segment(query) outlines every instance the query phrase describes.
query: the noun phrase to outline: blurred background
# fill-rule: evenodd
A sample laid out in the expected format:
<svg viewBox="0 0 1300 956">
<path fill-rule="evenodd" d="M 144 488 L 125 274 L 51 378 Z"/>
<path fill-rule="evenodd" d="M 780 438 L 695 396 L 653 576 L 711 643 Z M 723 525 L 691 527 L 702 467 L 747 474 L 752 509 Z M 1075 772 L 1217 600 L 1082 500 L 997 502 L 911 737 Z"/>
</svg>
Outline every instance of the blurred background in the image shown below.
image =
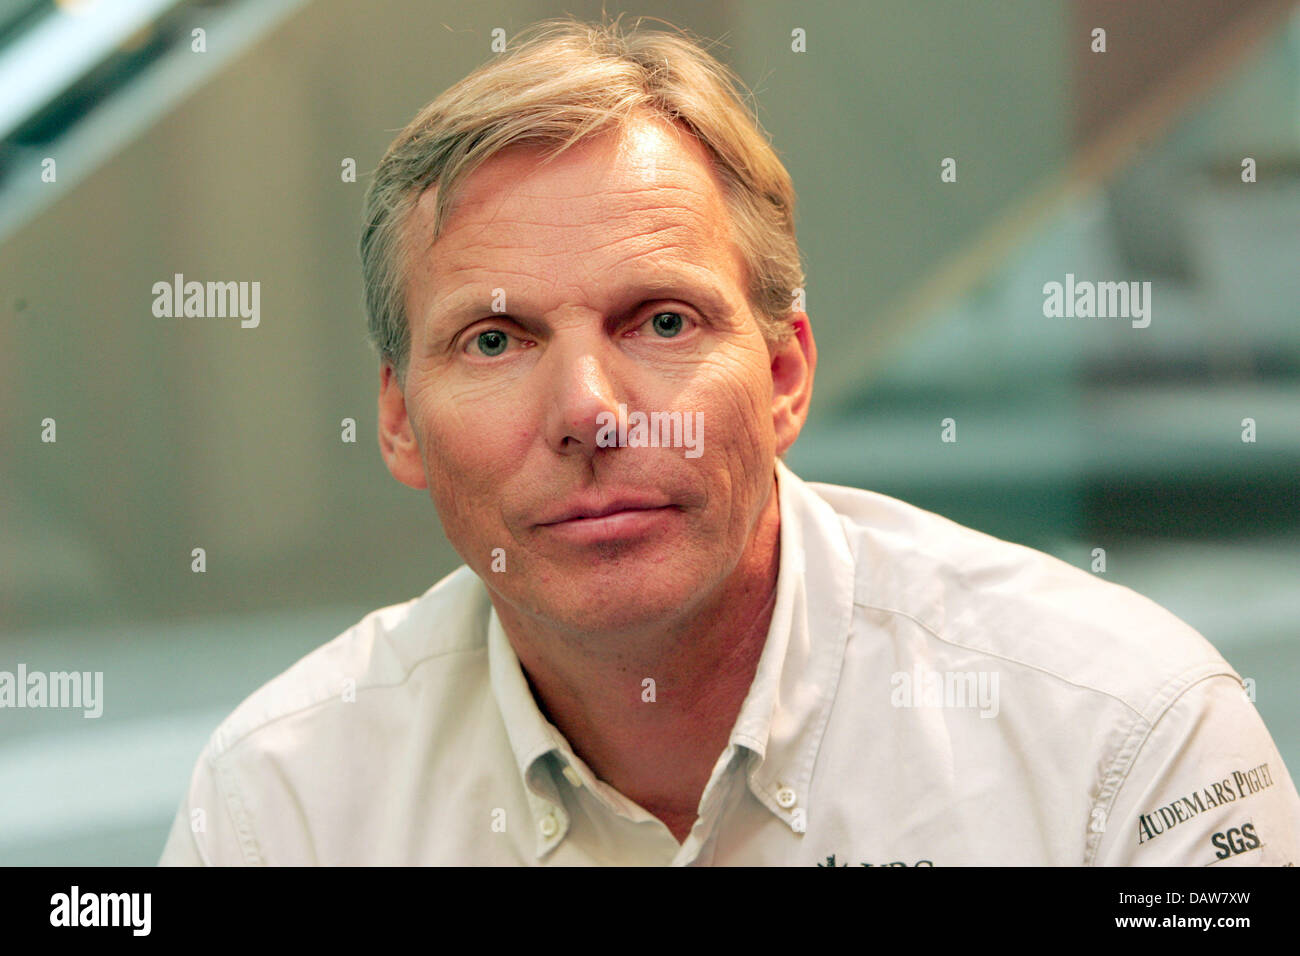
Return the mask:
<svg viewBox="0 0 1300 956">
<path fill-rule="evenodd" d="M 232 0 L 225 2 L 0 0 L 0 670 L 104 672 L 104 711 L 0 709 L 0 864 L 153 864 L 200 748 L 220 720 L 250 692 L 372 609 L 416 597 L 458 564 L 427 497 L 392 480 L 376 451 L 377 363 L 366 347 L 357 243 L 367 177 L 393 136 L 426 102 L 492 55 L 492 34 L 562 14 L 657 16 L 708 39 L 754 91 L 758 115 L 794 178 L 819 364 L 812 421 L 786 460 L 801 477 L 879 490 L 998 536 L 1039 548 L 1156 600 L 1202 632 L 1255 687 L 1257 705 L 1294 776 L 1300 768 L 1300 19 L 1291 0 L 1004 0 L 1000 2 L 643 2 Z M 185 278 L 261 282 L 260 326 L 244 330 L 237 319 L 155 318 L 152 285 Z M 1077 279 L 1152 282 L 1151 320 L 1045 318 L 1043 285 Z M 206 573 L 191 571 L 193 548 L 206 549 Z M 940 181 L 943 159 L 956 159 L 956 182 Z M 341 441 L 343 419 L 356 419 L 356 443 Z M 940 441 L 943 419 L 955 420 L 957 442 Z M 44 419 L 55 419 L 57 442 L 41 441 Z"/>
</svg>

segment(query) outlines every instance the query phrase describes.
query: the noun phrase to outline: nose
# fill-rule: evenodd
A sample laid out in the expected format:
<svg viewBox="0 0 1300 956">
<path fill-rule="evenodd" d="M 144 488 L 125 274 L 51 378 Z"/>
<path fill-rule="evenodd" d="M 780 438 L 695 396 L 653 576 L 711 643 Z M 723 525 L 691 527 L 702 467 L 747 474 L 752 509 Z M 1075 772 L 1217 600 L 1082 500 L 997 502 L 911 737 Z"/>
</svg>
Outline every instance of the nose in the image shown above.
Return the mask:
<svg viewBox="0 0 1300 956">
<path fill-rule="evenodd" d="M 597 437 L 605 421 L 604 414 L 616 417 L 619 400 L 614 365 L 617 359 L 603 334 L 571 331 L 566 335 L 557 335 L 552 341 L 543 360 L 548 366 L 544 380 L 550 395 L 545 431 L 548 444 L 559 454 L 593 456 L 598 449 Z"/>
</svg>

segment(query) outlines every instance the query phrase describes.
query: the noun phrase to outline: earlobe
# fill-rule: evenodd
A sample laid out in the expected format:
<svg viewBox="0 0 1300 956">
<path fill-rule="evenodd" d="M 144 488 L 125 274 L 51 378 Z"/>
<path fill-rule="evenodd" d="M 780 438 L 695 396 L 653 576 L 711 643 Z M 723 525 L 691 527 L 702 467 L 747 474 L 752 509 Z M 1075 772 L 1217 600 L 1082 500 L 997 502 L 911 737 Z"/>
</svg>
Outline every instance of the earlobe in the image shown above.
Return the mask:
<svg viewBox="0 0 1300 956">
<path fill-rule="evenodd" d="M 420 449 L 406 407 L 405 397 L 392 365 L 381 360 L 378 408 L 378 438 L 381 454 L 391 474 L 399 481 L 415 489 L 428 488 Z"/>
<path fill-rule="evenodd" d="M 798 436 L 806 420 L 810 406 L 817 356 L 816 345 L 807 313 L 797 313 L 789 319 L 794 331 L 772 354 L 771 368 L 773 385 L 773 419 L 777 456 L 783 456 Z"/>
</svg>

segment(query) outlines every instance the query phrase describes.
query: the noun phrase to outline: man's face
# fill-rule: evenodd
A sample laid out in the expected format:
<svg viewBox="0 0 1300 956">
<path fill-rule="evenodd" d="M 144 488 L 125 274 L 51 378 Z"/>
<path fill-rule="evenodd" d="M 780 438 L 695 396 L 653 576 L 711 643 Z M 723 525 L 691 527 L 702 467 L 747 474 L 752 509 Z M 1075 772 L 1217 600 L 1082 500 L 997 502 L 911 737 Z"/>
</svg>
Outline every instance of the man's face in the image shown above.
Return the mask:
<svg viewBox="0 0 1300 956">
<path fill-rule="evenodd" d="M 519 146 L 500 153 L 466 178 L 437 244 L 428 247 L 435 190 L 426 191 L 407 226 L 414 240 L 406 301 L 412 345 L 404 391 L 385 368 L 381 382 L 381 447 L 394 476 L 415 487 L 428 487 L 448 538 L 463 559 L 514 612 L 577 633 L 600 633 L 686 619 L 734 572 L 773 490 L 774 458 L 793 442 L 806 412 L 806 396 L 789 396 L 792 363 L 812 372 L 806 326 L 792 348 L 770 352 L 746 300 L 744 265 L 731 240 L 723 194 L 702 146 L 669 124 L 649 119 L 624 131 L 579 144 L 544 166 L 539 151 Z M 617 447 L 618 433 L 600 427 L 618 416 L 620 403 L 631 413 L 676 413 L 703 431 L 690 435 L 697 447 Z"/>
</svg>

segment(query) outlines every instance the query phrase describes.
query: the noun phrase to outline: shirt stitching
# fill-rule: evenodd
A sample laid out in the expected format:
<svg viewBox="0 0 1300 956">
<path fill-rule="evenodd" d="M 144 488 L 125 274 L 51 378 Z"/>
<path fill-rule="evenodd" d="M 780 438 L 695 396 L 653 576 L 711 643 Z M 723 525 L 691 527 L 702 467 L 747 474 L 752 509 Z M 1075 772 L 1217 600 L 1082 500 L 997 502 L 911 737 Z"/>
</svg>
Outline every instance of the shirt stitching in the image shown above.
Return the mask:
<svg viewBox="0 0 1300 956">
<path fill-rule="evenodd" d="M 869 610 L 898 615 L 916 624 L 937 640 L 958 648 L 1018 665 L 1044 674 L 1072 686 L 1105 695 L 1120 703 L 1139 717 L 1143 717 L 1143 713 L 1123 698 L 1109 691 L 1073 680 L 1044 667 L 1021 660 L 984 648 L 968 645 L 942 636 L 922 621 L 908 613 L 897 609 L 865 604 L 855 601 L 855 606 Z M 1216 666 L 1223 666 L 1218 662 L 1211 662 Z"/>
<path fill-rule="evenodd" d="M 1207 665 L 1199 665 L 1183 672 L 1168 682 L 1157 693 L 1154 699 L 1158 700 L 1162 694 L 1168 694 L 1169 698 L 1150 721 L 1140 716 L 1134 722 L 1124 745 L 1119 749 L 1104 778 L 1099 800 L 1107 819 L 1141 752 L 1160 721 L 1178 701 L 1196 686 L 1208 680 L 1221 677 L 1237 680 L 1235 674 L 1218 670 L 1202 674 Z M 1090 832 L 1086 846 L 1083 866 L 1093 866 L 1106 832 Z M 1142 724 L 1147 725 L 1143 733 Z"/>
<path fill-rule="evenodd" d="M 245 811 L 241 795 L 228 767 L 214 756 L 210 761 L 215 774 L 215 782 L 222 797 L 235 828 L 236 835 L 245 864 L 257 866 L 265 863 L 257 840 Z"/>
<path fill-rule="evenodd" d="M 220 756 L 232 751 L 251 736 L 282 720 L 297 716 L 324 705 L 340 702 L 337 694 L 332 693 L 327 696 L 287 711 L 269 716 L 240 733 L 231 740 L 219 740 L 215 755 Z M 358 693 L 368 690 L 391 689 L 402 687 L 414 676 L 415 670 L 424 664 L 452 654 L 476 652 L 486 652 L 486 647 L 474 647 L 443 650 L 414 662 L 402 680 L 392 684 L 380 684 L 374 683 L 359 685 L 356 689 Z"/>
</svg>

